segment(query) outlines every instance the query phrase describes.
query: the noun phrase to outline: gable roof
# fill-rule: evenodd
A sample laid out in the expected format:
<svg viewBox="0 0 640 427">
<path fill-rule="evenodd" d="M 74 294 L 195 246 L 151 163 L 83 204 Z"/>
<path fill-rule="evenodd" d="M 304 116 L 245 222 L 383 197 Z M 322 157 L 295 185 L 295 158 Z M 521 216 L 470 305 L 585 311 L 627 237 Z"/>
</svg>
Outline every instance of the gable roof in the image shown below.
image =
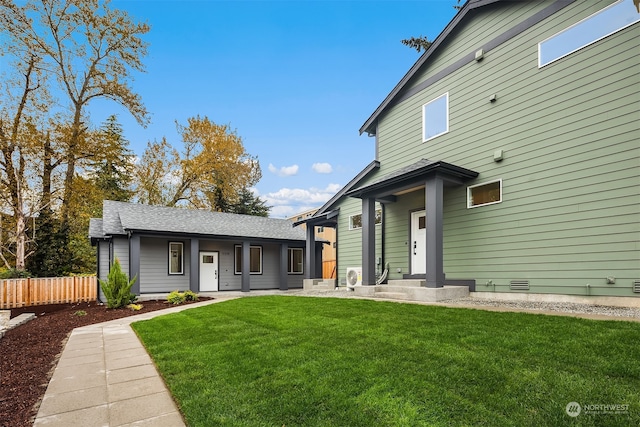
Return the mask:
<svg viewBox="0 0 640 427">
<path fill-rule="evenodd" d="M 440 47 L 450 34 L 456 31 L 458 26 L 478 9 L 499 2 L 505 2 L 510 0 L 468 0 L 437 37 L 430 46 L 416 62 L 366 121 L 359 130 L 360 134 L 366 132 L 371 135 L 375 134 L 378 119 L 383 112 L 429 85 L 433 81 L 437 81 L 452 71 L 474 60 L 475 52 L 470 52 L 446 69 L 439 72 L 409 93 L 402 93 L 406 86 L 416 74 L 435 53 L 439 51 Z M 483 49 L 485 53 L 496 47 L 517 34 L 566 6 L 577 0 L 557 0 L 539 12 L 527 19 L 523 25 L 517 25 L 501 35 L 487 42 L 483 45 L 478 45 L 476 49 Z"/>
<path fill-rule="evenodd" d="M 287 220 L 263 217 L 178 208 L 137 204 L 104 200 L 103 205 L 103 219 L 92 219 L 90 224 L 89 235 L 93 239 L 117 235 L 125 235 L 131 232 L 139 232 L 183 234 L 224 237 L 245 237 L 274 240 L 288 240 L 305 241 L 304 231 L 292 227 L 291 222 Z M 100 231 L 100 222 L 102 226 Z"/>
</svg>

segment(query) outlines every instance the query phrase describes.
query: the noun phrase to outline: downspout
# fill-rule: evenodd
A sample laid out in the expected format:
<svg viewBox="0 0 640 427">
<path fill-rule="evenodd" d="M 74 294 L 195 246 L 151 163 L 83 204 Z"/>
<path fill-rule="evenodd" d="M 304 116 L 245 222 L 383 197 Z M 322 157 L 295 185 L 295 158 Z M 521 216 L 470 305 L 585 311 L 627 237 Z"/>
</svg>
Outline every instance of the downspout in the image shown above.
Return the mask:
<svg viewBox="0 0 640 427">
<path fill-rule="evenodd" d="M 381 217 L 382 221 L 381 226 L 381 261 L 380 265 L 381 271 L 381 275 L 383 274 L 385 267 L 385 230 L 386 218 L 385 211 L 386 205 L 383 203 L 381 203 Z"/>
<path fill-rule="evenodd" d="M 339 227 L 338 226 L 338 222 L 336 219 L 335 232 L 335 242 L 334 242 L 336 246 L 335 249 L 335 261 L 336 265 L 335 269 L 336 273 L 336 284 L 335 288 L 338 289 L 340 285 L 339 269 L 338 266 L 339 266 L 338 261 L 339 257 L 338 256 L 339 245 L 338 232 Z"/>
<path fill-rule="evenodd" d="M 97 286 L 96 298 L 98 303 L 103 303 L 100 299 L 100 286 L 99 282 L 100 272 L 100 255 L 101 249 L 100 240 L 99 238 L 96 242 L 96 249 L 97 255 L 96 260 L 97 258 L 96 267 L 96 288 Z"/>
</svg>

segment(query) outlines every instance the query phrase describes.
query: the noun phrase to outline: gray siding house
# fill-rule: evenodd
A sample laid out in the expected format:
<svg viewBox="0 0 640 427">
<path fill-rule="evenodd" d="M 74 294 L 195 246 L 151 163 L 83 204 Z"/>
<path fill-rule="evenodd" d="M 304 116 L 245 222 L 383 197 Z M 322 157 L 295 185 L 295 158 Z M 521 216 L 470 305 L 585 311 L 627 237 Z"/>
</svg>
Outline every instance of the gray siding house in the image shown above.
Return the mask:
<svg viewBox="0 0 640 427">
<path fill-rule="evenodd" d="M 549 0 L 523 1 L 469 0 L 362 126 L 360 130 L 375 140 L 375 160 L 305 223 L 337 227 L 339 283 L 373 284 L 387 265 L 388 280 L 421 279 L 421 287 L 434 288 L 465 284 L 477 292 L 640 297 L 640 14 L 633 0 Z"/>
<path fill-rule="evenodd" d="M 229 290 L 281 289 L 302 288 L 303 277 L 314 278 L 304 269 L 305 235 L 302 230 L 292 228 L 290 221 L 270 218 L 126 203 L 105 200 L 103 204 L 103 219 L 91 219 L 89 233 L 92 244 L 97 246 L 97 277 L 106 280 L 111 264 L 118 258 L 124 272 L 131 278 L 138 277 L 132 289 L 135 294 L 166 293 L 175 290 L 191 290 L 197 292 L 211 292 Z M 321 248 L 312 251 L 320 257 Z"/>
</svg>

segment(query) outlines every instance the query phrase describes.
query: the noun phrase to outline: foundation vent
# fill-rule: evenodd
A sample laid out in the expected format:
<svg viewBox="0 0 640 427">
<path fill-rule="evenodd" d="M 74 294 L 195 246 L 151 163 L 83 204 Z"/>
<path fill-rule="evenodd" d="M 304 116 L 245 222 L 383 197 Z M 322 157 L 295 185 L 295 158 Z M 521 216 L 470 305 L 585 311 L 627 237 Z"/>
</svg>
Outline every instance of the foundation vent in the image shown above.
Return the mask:
<svg viewBox="0 0 640 427">
<path fill-rule="evenodd" d="M 636 293 L 640 293 L 640 280 L 634 280 L 633 285 L 633 292 Z"/>
<path fill-rule="evenodd" d="M 528 280 L 512 280 L 510 283 L 510 289 L 513 290 L 528 290 L 530 289 Z"/>
</svg>

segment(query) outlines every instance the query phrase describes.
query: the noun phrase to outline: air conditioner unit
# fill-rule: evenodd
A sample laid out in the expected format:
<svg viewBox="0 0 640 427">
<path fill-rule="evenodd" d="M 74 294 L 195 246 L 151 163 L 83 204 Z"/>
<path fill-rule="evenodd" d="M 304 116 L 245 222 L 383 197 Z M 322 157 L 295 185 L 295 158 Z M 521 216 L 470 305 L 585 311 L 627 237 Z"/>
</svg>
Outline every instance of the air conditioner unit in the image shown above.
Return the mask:
<svg viewBox="0 0 640 427">
<path fill-rule="evenodd" d="M 358 286 L 362 285 L 362 267 L 347 267 L 346 272 L 346 281 L 347 287 Z"/>
</svg>

